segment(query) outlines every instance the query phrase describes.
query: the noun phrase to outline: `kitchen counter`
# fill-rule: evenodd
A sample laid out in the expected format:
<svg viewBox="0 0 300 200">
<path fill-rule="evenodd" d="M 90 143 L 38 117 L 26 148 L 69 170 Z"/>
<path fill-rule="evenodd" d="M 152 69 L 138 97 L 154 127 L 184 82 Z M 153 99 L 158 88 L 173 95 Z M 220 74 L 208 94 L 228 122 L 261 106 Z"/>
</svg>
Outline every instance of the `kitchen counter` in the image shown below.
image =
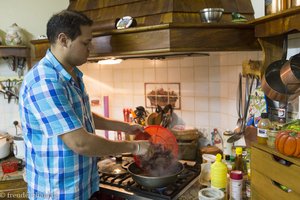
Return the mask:
<svg viewBox="0 0 300 200">
<path fill-rule="evenodd" d="M 196 200 L 200 199 L 198 197 L 198 193 L 200 190 L 201 189 L 205 187 L 200 184 L 199 180 L 197 180 L 183 195 L 178 198 L 178 200 Z"/>
</svg>

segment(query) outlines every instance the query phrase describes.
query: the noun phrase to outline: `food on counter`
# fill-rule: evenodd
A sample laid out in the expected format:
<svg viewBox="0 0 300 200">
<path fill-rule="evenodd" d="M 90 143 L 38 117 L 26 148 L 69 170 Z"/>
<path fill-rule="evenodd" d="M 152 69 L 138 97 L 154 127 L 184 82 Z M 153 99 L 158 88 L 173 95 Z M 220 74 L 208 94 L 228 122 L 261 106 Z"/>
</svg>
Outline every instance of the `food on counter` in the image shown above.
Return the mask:
<svg viewBox="0 0 300 200">
<path fill-rule="evenodd" d="M 295 131 L 300 132 L 300 119 L 297 119 L 292 121 L 288 123 L 287 122 L 284 126 L 283 124 L 282 130 L 291 130 Z"/>
<path fill-rule="evenodd" d="M 287 156 L 291 156 L 300 158 L 300 132 L 296 132 L 291 130 L 284 130 L 280 132 L 279 132 L 275 140 L 275 148 L 281 153 Z"/>
</svg>

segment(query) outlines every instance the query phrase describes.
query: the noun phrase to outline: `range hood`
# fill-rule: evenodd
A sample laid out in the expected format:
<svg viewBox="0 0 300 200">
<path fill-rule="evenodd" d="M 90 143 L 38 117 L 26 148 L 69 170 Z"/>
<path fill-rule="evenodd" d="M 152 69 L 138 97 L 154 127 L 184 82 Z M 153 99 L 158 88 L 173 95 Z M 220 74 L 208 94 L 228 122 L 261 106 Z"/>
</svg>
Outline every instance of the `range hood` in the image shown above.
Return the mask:
<svg viewBox="0 0 300 200">
<path fill-rule="evenodd" d="M 146 0 L 70 0 L 68 10 L 76 10 L 85 14 L 94 20 L 93 31 L 93 49 L 91 52 L 89 60 L 97 60 L 110 57 L 121 58 L 156 58 L 168 56 L 190 55 L 201 54 L 207 55 L 209 52 L 222 51 L 256 51 L 261 49 L 254 35 L 254 26 L 249 23 L 233 23 L 231 13 L 237 12 L 244 16 L 249 21 L 254 20 L 254 12 L 250 0 Z M 198 10 L 208 7 L 219 7 L 224 8 L 224 12 L 220 22 L 216 23 L 202 23 Z M 136 26 L 120 30 L 115 25 L 118 19 L 126 16 L 131 16 L 136 22 Z M 43 42 L 33 41 L 34 47 L 42 46 Z"/>
</svg>

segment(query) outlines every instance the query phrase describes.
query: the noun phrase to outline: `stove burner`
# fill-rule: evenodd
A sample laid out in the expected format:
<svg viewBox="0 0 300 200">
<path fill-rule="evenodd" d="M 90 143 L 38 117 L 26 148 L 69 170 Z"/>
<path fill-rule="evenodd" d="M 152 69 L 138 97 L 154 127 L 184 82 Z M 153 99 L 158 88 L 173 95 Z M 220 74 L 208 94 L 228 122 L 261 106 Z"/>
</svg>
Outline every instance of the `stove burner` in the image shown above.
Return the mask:
<svg viewBox="0 0 300 200">
<path fill-rule="evenodd" d="M 113 176 L 101 173 L 99 173 L 100 179 L 100 190 L 105 191 L 105 193 L 109 193 L 115 196 L 122 197 L 126 197 L 126 199 L 130 199 L 126 193 L 133 193 L 134 198 L 131 199 L 136 199 L 136 197 L 143 197 L 146 199 L 158 199 L 156 200 L 163 199 L 177 199 L 179 194 L 183 194 L 182 192 L 186 191 L 187 187 L 189 187 L 191 182 L 198 178 L 201 169 L 199 164 L 190 165 L 184 162 L 184 169 L 177 179 L 177 181 L 165 187 L 152 189 L 146 188 L 140 185 L 134 181 L 129 173 L 124 174 L 117 176 Z"/>
</svg>

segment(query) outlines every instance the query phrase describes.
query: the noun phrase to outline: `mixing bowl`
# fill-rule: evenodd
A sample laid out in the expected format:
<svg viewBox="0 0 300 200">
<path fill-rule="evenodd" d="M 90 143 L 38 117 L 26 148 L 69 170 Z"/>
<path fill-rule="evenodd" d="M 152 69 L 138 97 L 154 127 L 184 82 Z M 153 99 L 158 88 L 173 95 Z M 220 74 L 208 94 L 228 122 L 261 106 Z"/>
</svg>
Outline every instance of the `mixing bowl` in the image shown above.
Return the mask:
<svg viewBox="0 0 300 200">
<path fill-rule="evenodd" d="M 215 22 L 219 22 L 221 18 L 224 11 L 224 9 L 222 8 L 205 8 L 201 10 L 200 9 L 200 14 L 202 21 L 203 22 L 208 23 Z"/>
</svg>

